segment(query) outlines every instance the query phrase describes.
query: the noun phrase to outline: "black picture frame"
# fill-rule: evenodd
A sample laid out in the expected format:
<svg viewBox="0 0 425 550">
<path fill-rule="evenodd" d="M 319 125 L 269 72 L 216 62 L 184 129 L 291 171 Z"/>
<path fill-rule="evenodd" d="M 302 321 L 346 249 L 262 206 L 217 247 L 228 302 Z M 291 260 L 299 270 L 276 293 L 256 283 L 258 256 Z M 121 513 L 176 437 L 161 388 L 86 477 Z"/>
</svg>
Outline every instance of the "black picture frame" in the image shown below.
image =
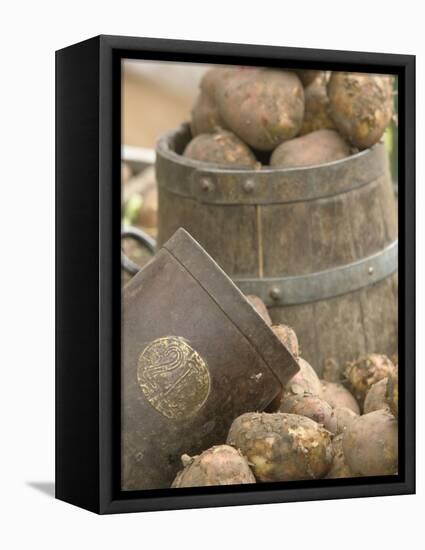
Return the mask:
<svg viewBox="0 0 425 550">
<path fill-rule="evenodd" d="M 110 36 L 99 36 L 56 52 L 56 498 L 101 514 L 187 508 L 407 494 L 415 493 L 415 56 L 373 53 Z M 397 476 L 260 484 L 253 486 L 236 486 L 128 492 L 121 491 L 119 483 L 120 439 L 120 187 L 120 159 L 121 61 L 125 58 L 187 62 L 311 68 L 397 74 L 399 82 L 399 357 L 405 368 L 400 371 L 400 433 L 399 472 Z"/>
</svg>

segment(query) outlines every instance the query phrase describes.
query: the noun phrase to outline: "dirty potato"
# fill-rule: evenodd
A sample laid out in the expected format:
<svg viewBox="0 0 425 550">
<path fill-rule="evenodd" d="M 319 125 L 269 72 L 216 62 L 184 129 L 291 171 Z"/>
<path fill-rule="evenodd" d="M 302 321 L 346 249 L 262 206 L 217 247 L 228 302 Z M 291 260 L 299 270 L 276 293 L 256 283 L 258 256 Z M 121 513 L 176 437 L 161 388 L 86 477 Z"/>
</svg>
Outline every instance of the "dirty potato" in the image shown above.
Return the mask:
<svg viewBox="0 0 425 550">
<path fill-rule="evenodd" d="M 388 410 L 381 409 L 358 417 L 343 433 L 342 442 L 343 450 L 346 462 L 351 470 L 356 474 L 363 476 L 390 475 L 397 473 L 398 463 L 398 422 Z"/>
<path fill-rule="evenodd" d="M 328 83 L 329 111 L 331 117 L 340 133 L 353 145 L 361 150 L 370 147 L 379 141 L 391 120 L 393 113 L 392 76 L 365 73 L 333 72 Z"/>
<path fill-rule="evenodd" d="M 335 130 L 327 129 L 321 129 L 293 139 L 286 141 L 277 147 L 273 152 L 270 161 L 270 165 L 274 167 L 295 167 L 317 165 L 338 160 L 346 157 L 351 154 L 351 149 L 347 142 Z"/>
<path fill-rule="evenodd" d="M 285 387 L 285 392 L 295 395 L 301 395 L 305 393 L 321 397 L 323 392 L 321 382 L 313 367 L 306 361 L 303 358 L 299 357 L 298 362 L 300 369 L 288 382 Z"/>
<path fill-rule="evenodd" d="M 334 456 L 331 468 L 326 476 L 326 479 L 349 478 L 355 476 L 346 463 L 342 446 L 342 433 L 333 438 L 332 443 L 333 450 Z"/>
<path fill-rule="evenodd" d="M 201 134 L 192 139 L 186 147 L 183 154 L 186 157 L 195 160 L 224 165 L 233 165 L 241 167 L 245 167 L 254 168 L 258 167 L 258 163 L 252 151 L 235 135 L 228 131 L 223 130 L 214 134 Z"/>
<path fill-rule="evenodd" d="M 377 410 L 388 408 L 388 403 L 386 398 L 386 394 L 388 378 L 384 378 L 371 386 L 367 393 L 364 401 L 363 410 L 364 414 Z"/>
<path fill-rule="evenodd" d="M 249 466 L 247 461 L 238 450 L 228 445 L 219 445 L 211 448 L 205 451 L 201 454 L 193 457 L 186 455 L 181 456 L 184 469 L 179 472 L 172 484 L 172 487 L 191 487 L 223 485 L 255 483 L 255 478 Z"/>
<path fill-rule="evenodd" d="M 321 426 L 309 418 L 293 414 L 279 413 L 270 414 L 264 413 L 246 413 L 237 418 L 233 423 L 228 434 L 227 443 L 236 447 L 246 456 L 253 470 L 257 481 L 281 481 L 323 478 L 331 467 L 333 456 L 331 440 L 331 434 Z"/>
<path fill-rule="evenodd" d="M 295 71 L 298 76 L 300 79 L 304 87 L 307 87 L 324 75 L 323 71 L 317 70 L 308 70 L 296 69 Z"/>
<path fill-rule="evenodd" d="M 226 126 L 242 139 L 247 144 L 260 151 L 270 151 L 284 141 L 293 138 L 299 131 L 301 127 L 304 113 L 304 92 L 302 84 L 295 72 L 288 71 L 256 68 L 234 68 L 223 72 L 213 78 L 205 79 L 204 88 L 209 90 L 217 105 L 220 115 Z"/>
<path fill-rule="evenodd" d="M 372 385 L 388 376 L 391 370 L 394 369 L 394 365 L 387 356 L 374 353 L 359 357 L 356 361 L 348 363 L 345 368 L 345 375 L 349 382 L 353 394 L 361 405 L 362 404 L 368 391 Z"/>
<path fill-rule="evenodd" d="M 390 370 L 388 377 L 386 392 L 386 399 L 389 405 L 390 410 L 395 417 L 398 417 L 398 367 L 394 367 L 396 368 Z"/>
<path fill-rule="evenodd" d="M 325 401 L 316 396 L 308 394 L 301 395 L 285 395 L 280 406 L 280 412 L 296 414 L 307 417 L 324 426 L 330 433 L 336 433 L 337 427 L 337 419 L 331 406 Z"/>
<path fill-rule="evenodd" d="M 322 376 L 325 381 L 330 382 L 334 382 L 339 383 L 341 379 L 341 369 L 339 364 L 333 357 L 329 357 L 323 360 L 323 367 Z"/>
<path fill-rule="evenodd" d="M 299 347 L 298 340 L 297 336 L 295 332 L 292 328 L 288 326 L 283 324 L 273 325 L 272 329 L 276 335 L 289 350 L 296 359 L 299 355 Z"/>
<path fill-rule="evenodd" d="M 246 295 L 246 298 L 251 305 L 263 319 L 266 323 L 267 325 L 271 326 L 272 322 L 268 311 L 266 306 L 262 300 L 258 296 L 254 295 Z"/>
<path fill-rule="evenodd" d="M 299 135 L 301 136 L 321 129 L 335 129 L 335 124 L 329 114 L 329 101 L 327 93 L 326 83 L 322 80 L 316 80 L 304 89 L 305 101 L 305 108 L 303 122 Z"/>
<path fill-rule="evenodd" d="M 194 137 L 200 134 L 210 134 L 225 128 L 225 125 L 220 116 L 217 107 L 208 94 L 201 92 L 198 97 L 191 111 L 191 132 Z"/>
<path fill-rule="evenodd" d="M 333 410 L 334 421 L 336 425 L 334 433 L 339 434 L 343 433 L 359 415 L 354 412 L 353 410 L 346 407 L 338 407 Z"/>
<path fill-rule="evenodd" d="M 345 407 L 350 409 L 358 415 L 360 411 L 359 405 L 354 397 L 342 384 L 334 382 L 330 382 L 323 380 L 321 381 L 322 387 L 322 393 L 323 399 L 329 403 L 333 408 Z"/>
</svg>

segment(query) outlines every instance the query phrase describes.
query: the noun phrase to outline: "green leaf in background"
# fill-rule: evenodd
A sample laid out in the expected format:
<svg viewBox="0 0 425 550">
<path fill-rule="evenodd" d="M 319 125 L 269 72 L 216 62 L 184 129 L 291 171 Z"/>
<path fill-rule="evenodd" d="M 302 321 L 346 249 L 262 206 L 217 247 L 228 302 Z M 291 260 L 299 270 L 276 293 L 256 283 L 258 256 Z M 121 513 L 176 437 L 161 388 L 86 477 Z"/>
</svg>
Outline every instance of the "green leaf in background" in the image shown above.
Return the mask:
<svg viewBox="0 0 425 550">
<path fill-rule="evenodd" d="M 123 215 L 123 223 L 129 225 L 135 225 L 139 216 L 140 211 L 143 204 L 143 198 L 140 194 L 135 194 L 128 200 L 124 208 Z"/>
</svg>

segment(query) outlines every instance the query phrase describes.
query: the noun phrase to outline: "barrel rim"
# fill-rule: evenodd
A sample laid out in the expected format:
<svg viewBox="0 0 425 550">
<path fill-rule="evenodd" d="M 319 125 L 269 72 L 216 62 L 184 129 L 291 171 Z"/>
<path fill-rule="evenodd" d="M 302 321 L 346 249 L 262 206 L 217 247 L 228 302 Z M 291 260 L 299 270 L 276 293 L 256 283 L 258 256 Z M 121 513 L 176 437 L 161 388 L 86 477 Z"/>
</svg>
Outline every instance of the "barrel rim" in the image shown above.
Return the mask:
<svg viewBox="0 0 425 550">
<path fill-rule="evenodd" d="M 388 177 L 388 167 L 384 145 L 378 144 L 357 154 L 330 163 L 290 168 L 271 168 L 254 170 L 229 167 L 187 159 L 173 150 L 180 147 L 176 140 L 187 138 L 189 127 L 185 124 L 163 136 L 157 144 L 156 173 L 158 187 L 176 196 L 194 200 L 200 203 L 216 205 L 272 205 L 307 201 L 330 197 L 353 191 L 367 185 L 376 184 Z"/>
<path fill-rule="evenodd" d="M 182 165 L 200 170 L 205 173 L 209 171 L 213 174 L 218 172 L 222 173 L 225 172 L 233 175 L 241 173 L 245 176 L 250 174 L 254 175 L 259 173 L 264 174 L 276 174 L 301 173 L 320 168 L 331 167 L 356 161 L 370 154 L 378 148 L 383 147 L 383 143 L 379 142 L 368 148 L 338 160 L 318 164 L 293 167 L 272 167 L 268 166 L 255 169 L 241 166 L 236 166 L 232 168 L 225 164 L 213 163 L 191 159 L 175 152 L 171 147 L 170 142 L 172 138 L 189 130 L 190 126 L 187 121 L 176 128 L 165 133 L 158 139 L 156 146 L 156 154 L 162 156 L 167 159 L 178 163 Z"/>
</svg>

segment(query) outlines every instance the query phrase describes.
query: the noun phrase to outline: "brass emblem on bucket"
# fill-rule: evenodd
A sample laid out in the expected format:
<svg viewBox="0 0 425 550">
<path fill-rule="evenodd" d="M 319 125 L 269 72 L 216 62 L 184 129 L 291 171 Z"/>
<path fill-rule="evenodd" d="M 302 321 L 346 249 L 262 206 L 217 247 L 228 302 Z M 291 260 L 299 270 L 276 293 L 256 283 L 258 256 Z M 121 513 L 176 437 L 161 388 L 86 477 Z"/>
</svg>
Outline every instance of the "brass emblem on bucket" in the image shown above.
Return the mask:
<svg viewBox="0 0 425 550">
<path fill-rule="evenodd" d="M 189 417 L 198 411 L 206 401 L 210 390 L 210 375 L 206 364 L 202 357 L 184 340 L 173 336 L 155 339 L 144 349 L 139 358 L 137 374 L 138 382 L 145 396 L 151 405 L 166 417 L 172 419 L 181 419 Z"/>
</svg>

